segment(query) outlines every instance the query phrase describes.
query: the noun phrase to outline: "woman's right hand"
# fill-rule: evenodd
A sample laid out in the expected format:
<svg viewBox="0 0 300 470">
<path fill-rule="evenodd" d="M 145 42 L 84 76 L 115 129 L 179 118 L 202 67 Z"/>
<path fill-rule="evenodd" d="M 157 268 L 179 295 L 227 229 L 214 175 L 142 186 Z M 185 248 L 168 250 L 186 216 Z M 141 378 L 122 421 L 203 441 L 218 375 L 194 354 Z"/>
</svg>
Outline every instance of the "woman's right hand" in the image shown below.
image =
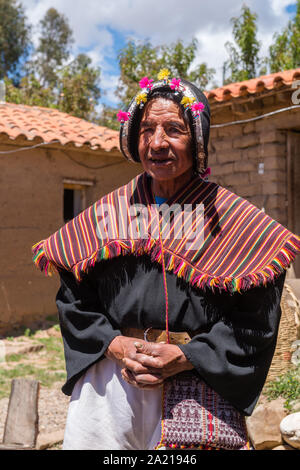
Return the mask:
<svg viewBox="0 0 300 470">
<path fill-rule="evenodd" d="M 109 359 L 114 360 L 118 362 L 123 366 L 123 358 L 129 358 L 134 357 L 136 353 L 136 348 L 133 344 L 138 341 L 142 343 L 143 341 L 137 339 L 132 337 L 120 336 L 116 336 L 111 342 L 106 351 L 105 356 Z"/>
<path fill-rule="evenodd" d="M 125 381 L 138 388 L 145 389 L 151 389 L 160 387 L 163 381 L 158 375 L 156 369 L 144 366 L 137 360 L 137 354 L 140 354 L 137 350 L 136 344 L 143 345 L 145 341 L 133 337 L 117 336 L 111 342 L 104 355 L 109 359 L 118 362 L 121 367 L 122 376 Z M 139 375 L 141 375 L 149 380 L 147 384 L 138 382 L 135 378 Z"/>
</svg>

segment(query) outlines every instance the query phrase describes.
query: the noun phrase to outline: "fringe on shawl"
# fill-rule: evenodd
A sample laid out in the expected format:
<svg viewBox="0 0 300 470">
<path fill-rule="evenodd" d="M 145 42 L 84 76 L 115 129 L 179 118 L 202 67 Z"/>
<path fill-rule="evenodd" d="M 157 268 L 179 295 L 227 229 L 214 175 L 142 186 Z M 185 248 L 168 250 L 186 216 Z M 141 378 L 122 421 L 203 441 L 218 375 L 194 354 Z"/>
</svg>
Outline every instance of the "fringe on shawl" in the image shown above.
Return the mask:
<svg viewBox="0 0 300 470">
<path fill-rule="evenodd" d="M 40 271 L 45 273 L 46 276 L 51 276 L 53 271 L 57 270 L 56 269 L 55 265 L 50 261 L 48 259 L 46 255 L 44 250 L 44 246 L 45 240 L 43 240 L 32 246 L 33 260 L 33 261 L 36 266 Z"/>
<path fill-rule="evenodd" d="M 276 277 L 288 268 L 300 250 L 300 238 L 293 235 L 287 240 L 274 259 L 260 271 L 254 273 L 250 273 L 240 278 L 226 277 L 223 278 L 214 276 L 207 273 L 202 273 L 188 263 L 173 253 L 164 250 L 166 270 L 183 279 L 191 285 L 203 289 L 209 289 L 213 291 L 242 292 L 254 287 L 262 286 L 274 281 Z M 142 239 L 138 240 L 124 241 L 113 241 L 98 250 L 89 257 L 79 262 L 75 265 L 69 268 L 74 274 L 78 281 L 98 262 L 116 257 L 132 254 L 139 256 L 147 254 L 151 257 L 152 262 L 162 265 L 162 254 L 159 241 L 151 238 L 146 240 Z M 44 247 L 45 239 L 33 246 L 33 261 L 37 267 L 47 275 L 51 275 L 56 266 L 48 260 Z"/>
</svg>

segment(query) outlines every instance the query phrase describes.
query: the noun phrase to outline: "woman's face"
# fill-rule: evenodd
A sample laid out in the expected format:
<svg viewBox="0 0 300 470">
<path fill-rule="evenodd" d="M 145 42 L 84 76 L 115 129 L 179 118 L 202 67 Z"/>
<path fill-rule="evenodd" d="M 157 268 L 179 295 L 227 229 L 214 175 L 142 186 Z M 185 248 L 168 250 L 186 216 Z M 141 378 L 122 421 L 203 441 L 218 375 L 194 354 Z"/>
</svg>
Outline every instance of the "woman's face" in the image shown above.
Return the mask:
<svg viewBox="0 0 300 470">
<path fill-rule="evenodd" d="M 145 171 L 155 180 L 174 186 L 175 182 L 184 184 L 187 177 L 190 179 L 193 171 L 193 161 L 191 147 L 191 136 L 189 127 L 184 120 L 178 105 L 172 101 L 162 98 L 151 100 L 146 106 L 145 111 L 140 126 L 138 150 L 141 162 Z"/>
</svg>

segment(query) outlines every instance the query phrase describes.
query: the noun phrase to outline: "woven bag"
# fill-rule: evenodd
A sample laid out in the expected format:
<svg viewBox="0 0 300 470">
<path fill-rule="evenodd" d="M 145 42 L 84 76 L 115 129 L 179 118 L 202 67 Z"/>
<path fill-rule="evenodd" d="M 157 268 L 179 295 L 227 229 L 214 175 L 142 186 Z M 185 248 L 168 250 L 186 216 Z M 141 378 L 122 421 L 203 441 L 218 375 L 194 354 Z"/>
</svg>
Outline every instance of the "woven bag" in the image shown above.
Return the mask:
<svg viewBox="0 0 300 470">
<path fill-rule="evenodd" d="M 183 449 L 194 448 L 211 450 L 215 449 L 234 450 L 249 450 L 248 438 L 245 417 L 241 414 L 228 402 L 219 395 L 193 372 L 184 372 L 172 377 L 164 383 L 163 398 L 163 410 L 162 433 L 161 440 L 157 447 L 163 446 L 167 448 L 179 448 Z"/>
<path fill-rule="evenodd" d="M 289 285 L 285 284 L 284 287 L 281 300 L 281 307 L 282 313 L 280 322 L 276 348 L 266 382 L 267 383 L 274 380 L 279 376 L 285 373 L 288 369 L 292 367 L 291 358 L 291 346 L 294 341 L 300 338 L 300 304 L 292 289 Z"/>
</svg>

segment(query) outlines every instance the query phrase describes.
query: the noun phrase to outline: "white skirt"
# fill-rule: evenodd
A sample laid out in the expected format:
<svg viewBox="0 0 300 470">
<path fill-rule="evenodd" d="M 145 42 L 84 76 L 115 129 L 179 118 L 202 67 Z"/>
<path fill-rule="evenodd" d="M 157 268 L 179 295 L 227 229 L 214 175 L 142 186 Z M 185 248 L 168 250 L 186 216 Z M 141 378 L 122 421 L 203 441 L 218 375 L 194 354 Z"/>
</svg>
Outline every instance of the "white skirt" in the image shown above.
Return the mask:
<svg viewBox="0 0 300 470">
<path fill-rule="evenodd" d="M 123 380 L 121 374 L 121 367 L 115 362 L 106 358 L 99 361 L 89 368 L 85 374 L 78 380 L 74 387 L 68 411 L 63 447 L 64 450 L 147 450 L 154 449 L 161 439 L 161 421 L 162 389 L 148 390 L 141 390 L 132 386 Z"/>
</svg>

